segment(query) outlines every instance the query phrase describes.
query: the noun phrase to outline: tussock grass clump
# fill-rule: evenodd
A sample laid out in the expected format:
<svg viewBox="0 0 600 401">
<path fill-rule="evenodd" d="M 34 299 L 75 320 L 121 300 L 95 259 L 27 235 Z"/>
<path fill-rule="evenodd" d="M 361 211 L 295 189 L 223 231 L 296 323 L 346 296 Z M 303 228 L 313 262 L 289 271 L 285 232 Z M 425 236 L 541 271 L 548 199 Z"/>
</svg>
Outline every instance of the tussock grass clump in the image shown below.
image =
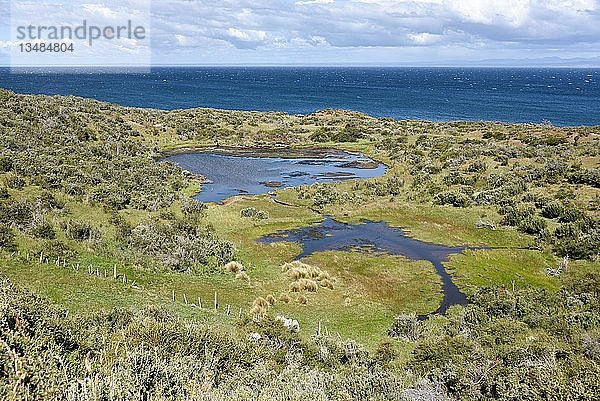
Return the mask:
<svg viewBox="0 0 600 401">
<path fill-rule="evenodd" d="M 267 308 L 271 305 L 269 303 L 265 298 L 261 297 L 259 297 L 254 300 L 253 305 L 256 305 Z"/>
<path fill-rule="evenodd" d="M 306 279 L 310 279 L 323 280 L 330 279 L 330 276 L 328 272 L 323 270 L 316 266 L 314 266 L 298 261 L 295 261 L 286 263 L 281 266 L 281 271 L 287 274 L 291 279 L 295 280 Z"/>
<path fill-rule="evenodd" d="M 318 280 L 322 281 L 325 280 L 330 280 L 330 274 L 326 271 L 321 271 L 321 272 L 318 277 Z"/>
<path fill-rule="evenodd" d="M 291 299 L 288 294 L 284 293 L 279 296 L 279 301 L 283 302 L 284 303 L 289 303 Z"/>
<path fill-rule="evenodd" d="M 322 270 L 319 268 L 314 266 L 308 265 L 306 265 L 306 270 L 308 274 L 308 277 L 313 278 L 317 278 L 322 274 Z"/>
<path fill-rule="evenodd" d="M 321 283 L 321 286 L 329 289 L 332 290 L 334 289 L 334 286 L 331 280 L 327 279 L 323 279 L 325 280 L 321 280 L 320 285 Z"/>
<path fill-rule="evenodd" d="M 301 292 L 303 289 L 303 287 L 300 282 L 296 281 L 292 283 L 291 283 L 289 287 L 289 291 L 292 292 Z"/>
<path fill-rule="evenodd" d="M 266 300 L 269 304 L 270 305 L 274 305 L 276 303 L 276 299 L 272 294 L 268 294 L 270 295 L 267 295 Z"/>
<path fill-rule="evenodd" d="M 244 266 L 240 263 L 236 261 L 232 261 L 227 263 L 224 267 L 225 272 L 233 273 L 235 274 L 235 278 L 238 280 L 248 281 L 250 278 L 248 274 L 246 272 Z"/>
<path fill-rule="evenodd" d="M 306 278 L 308 275 L 307 271 L 303 268 L 293 267 L 288 272 L 288 274 L 292 279 L 297 280 L 301 278 Z"/>
<path fill-rule="evenodd" d="M 292 263 L 284 263 L 281 267 L 281 272 L 285 273 L 287 272 L 294 267 L 294 264 Z"/>
<path fill-rule="evenodd" d="M 318 285 L 314 280 L 308 279 L 303 279 L 299 281 L 304 291 L 305 290 L 306 290 L 310 292 L 316 292 L 318 289 Z"/>
<path fill-rule="evenodd" d="M 250 310 L 249 313 L 251 315 L 261 315 L 261 316 L 266 314 L 268 309 L 260 306 L 258 305 L 253 305 Z"/>
<path fill-rule="evenodd" d="M 245 270 L 243 265 L 241 263 L 234 261 L 230 261 L 232 262 L 228 262 L 224 267 L 224 270 L 228 272 L 237 273 L 238 273 Z"/>
<path fill-rule="evenodd" d="M 296 302 L 302 305 L 306 305 L 308 303 L 308 299 L 303 295 L 300 295 L 296 300 Z"/>
<path fill-rule="evenodd" d="M 248 274 L 244 271 L 241 271 L 237 273 L 235 277 L 236 279 L 245 281 L 249 281 L 250 278 Z"/>
<path fill-rule="evenodd" d="M 290 292 L 300 292 L 304 291 L 315 292 L 318 290 L 318 284 L 314 280 L 308 279 L 300 279 L 290 284 L 289 289 Z"/>
<path fill-rule="evenodd" d="M 262 297 L 259 297 L 254 300 L 251 308 L 249 312 L 252 315 L 264 315 L 267 313 L 268 309 L 271 305 L 269 303 L 266 299 Z"/>
</svg>

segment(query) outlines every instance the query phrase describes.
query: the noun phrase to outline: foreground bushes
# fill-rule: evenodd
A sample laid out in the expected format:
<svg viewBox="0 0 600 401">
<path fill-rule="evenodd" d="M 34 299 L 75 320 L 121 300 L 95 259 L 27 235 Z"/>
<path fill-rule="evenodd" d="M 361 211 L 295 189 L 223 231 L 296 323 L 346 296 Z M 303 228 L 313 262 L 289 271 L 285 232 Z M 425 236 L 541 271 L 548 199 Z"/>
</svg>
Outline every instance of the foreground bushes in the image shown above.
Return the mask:
<svg viewBox="0 0 600 401">
<path fill-rule="evenodd" d="M 600 392 L 600 331 L 600 274 L 570 273 L 574 276 L 563 278 L 565 285 L 557 294 L 535 289 L 509 290 L 494 288 L 481 289 L 472 299 L 473 303 L 465 308 L 453 308 L 433 331 L 431 326 L 410 316 L 399 317 L 391 328 L 394 333 L 416 343 L 409 366 L 433 382 L 440 383 L 450 395 L 460 399 L 541 400 L 594 400 Z"/>
<path fill-rule="evenodd" d="M 361 400 L 373 398 L 384 400 L 400 399 L 405 385 L 404 376 L 383 368 L 355 343 L 323 338 L 307 341 L 300 338 L 299 334 L 286 328 L 281 320 L 270 318 L 257 322 L 250 320 L 240 322 L 239 328 L 232 332 L 222 332 L 218 329 L 184 322 L 162 309 L 153 308 L 134 313 L 124 310 L 115 310 L 84 317 L 72 317 L 46 301 L 14 287 L 5 278 L 0 278 L 0 399 L 13 400 L 232 400 L 278 399 L 295 400 Z"/>
<path fill-rule="evenodd" d="M 447 315 L 421 320 L 413 314 L 402 315 L 391 324 L 390 334 L 399 339 L 382 342 L 372 354 L 353 341 L 344 341 L 334 336 L 308 336 L 304 328 L 291 328 L 285 325 L 286 318 L 241 319 L 235 328 L 222 329 L 183 321 L 162 308 L 150 308 L 135 312 L 119 309 L 82 316 L 74 316 L 42 299 L 15 287 L 4 278 L 0 278 L 0 399 L 15 400 L 274 400 L 400 400 L 484 399 L 497 400 L 595 400 L 600 387 L 600 274 L 566 271 L 562 288 L 557 294 L 535 289 L 507 290 L 500 288 L 484 288 L 474 294 L 468 307 L 452 307 Z"/>
</svg>

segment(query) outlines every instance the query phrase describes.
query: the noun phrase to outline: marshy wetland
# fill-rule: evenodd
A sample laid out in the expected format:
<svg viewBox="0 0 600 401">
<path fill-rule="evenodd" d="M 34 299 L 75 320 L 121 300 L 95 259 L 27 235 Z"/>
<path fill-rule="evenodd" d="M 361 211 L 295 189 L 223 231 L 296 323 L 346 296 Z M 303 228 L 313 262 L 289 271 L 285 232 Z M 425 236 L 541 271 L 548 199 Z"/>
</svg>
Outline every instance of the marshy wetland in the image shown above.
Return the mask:
<svg viewBox="0 0 600 401">
<path fill-rule="evenodd" d="M 259 239 L 260 242 L 269 243 L 288 241 L 301 244 L 302 252 L 298 257 L 298 260 L 318 252 L 333 251 L 352 251 L 376 254 L 400 255 L 411 260 L 420 260 L 430 262 L 435 268 L 442 281 L 443 300 L 435 313 L 445 313 L 450 306 L 467 304 L 467 298 L 453 282 L 443 263 L 447 261 L 450 255 L 462 252 L 465 247 L 451 247 L 423 242 L 409 237 L 400 229 L 391 227 L 383 221 L 375 222 L 365 220 L 358 224 L 340 223 L 327 216 L 320 224 L 270 234 Z"/>
<path fill-rule="evenodd" d="M 387 167 L 360 154 L 331 149 L 239 149 L 229 148 L 180 153 L 163 159 L 177 164 L 187 171 L 201 176 L 203 181 L 200 193 L 193 197 L 199 201 L 220 203 L 235 195 L 256 195 L 270 192 L 275 188 L 286 188 L 323 182 L 336 182 L 344 180 L 373 178 L 384 175 Z M 457 287 L 443 265 L 451 254 L 461 253 L 465 247 L 450 247 L 423 242 L 408 237 L 400 229 L 388 226 L 385 222 L 364 221 L 358 224 L 339 223 L 329 216 L 324 216 L 324 220 L 319 224 L 266 235 L 257 240 L 262 243 L 271 243 L 286 241 L 300 244 L 303 252 L 295 259 L 299 260 L 316 252 L 337 251 L 376 252 L 402 256 L 412 260 L 423 260 L 431 263 L 442 280 L 443 301 L 435 313 L 445 313 L 450 306 L 467 304 L 467 298 Z"/>
<path fill-rule="evenodd" d="M 0 360 L 0 399 L 33 399 L 41 393 L 60 400 L 135 399 L 316 399 L 412 399 L 423 394 L 432 399 L 473 399 L 592 400 L 599 393 L 600 301 L 600 132 L 598 127 L 554 127 L 548 124 L 400 121 L 336 109 L 301 115 L 199 109 L 167 111 L 127 108 L 88 99 L 23 95 L 0 90 Z M 217 142 L 222 149 L 252 149 L 251 154 L 210 154 Z M 209 150 L 199 160 L 190 150 Z"/>
</svg>

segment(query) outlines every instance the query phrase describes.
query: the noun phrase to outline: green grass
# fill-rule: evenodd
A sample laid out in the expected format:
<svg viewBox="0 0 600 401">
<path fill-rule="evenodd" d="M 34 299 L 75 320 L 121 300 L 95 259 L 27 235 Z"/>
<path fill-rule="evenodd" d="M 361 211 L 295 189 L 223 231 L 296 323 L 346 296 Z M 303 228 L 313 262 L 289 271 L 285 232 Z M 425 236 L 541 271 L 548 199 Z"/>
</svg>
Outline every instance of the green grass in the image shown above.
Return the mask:
<svg viewBox="0 0 600 401">
<path fill-rule="evenodd" d="M 354 252 L 328 251 L 314 254 L 301 261 L 328 271 L 334 284 L 334 290 L 320 288 L 317 293 L 303 293 L 308 299 L 307 305 L 277 303 L 272 312 L 288 314 L 299 320 L 302 325 L 315 329 L 319 320 L 331 332 L 337 332 L 343 336 L 358 338 L 369 346 L 373 346 L 384 339 L 394 317 L 401 313 L 415 312 L 422 314 L 433 312 L 442 300 L 441 281 L 430 262 L 423 261 L 412 261 L 399 256 Z M 287 285 L 293 281 L 282 274 Z M 284 286 L 283 293 L 288 288 Z"/>
<path fill-rule="evenodd" d="M 499 217 L 496 212 L 488 209 L 475 207 L 467 208 L 456 208 L 449 206 L 443 206 L 384 200 L 380 200 L 366 205 L 337 205 L 326 208 L 325 213 L 330 214 L 339 221 L 357 223 L 364 219 L 376 221 L 384 221 L 393 226 L 402 228 L 410 236 L 418 240 L 450 246 L 497 247 L 527 247 L 531 245 L 533 240 L 531 236 L 518 232 L 514 229 L 503 227 L 495 230 L 478 228 L 476 224 L 479 219 L 498 221 Z"/>
<path fill-rule="evenodd" d="M 213 227 L 219 236 L 234 243 L 238 260 L 244 264 L 250 277 L 250 282 L 236 280 L 232 274 L 218 273 L 195 275 L 125 266 L 118 259 L 118 247 L 111 239 L 115 230 L 109 222 L 110 214 L 98 207 L 67 199 L 68 213 L 57 217 L 60 221 L 72 218 L 89 221 L 101 230 L 105 239 L 100 249 L 90 249 L 88 244 L 67 240 L 60 231 L 61 240 L 69 242 L 81 255 L 73 262 L 81 265 L 79 272 L 51 265 L 22 264 L 15 260 L 4 264 L 1 271 L 14 281 L 45 295 L 75 312 L 89 312 L 114 307 L 141 307 L 158 304 L 178 312 L 182 317 L 226 325 L 232 324 L 233 318 L 211 312 L 214 291 L 218 293 L 222 312 L 228 303 L 236 317 L 240 308 L 246 313 L 255 297 L 287 293 L 291 280 L 279 270 L 281 265 L 294 259 L 302 251 L 299 244 L 287 242 L 264 244 L 255 241 L 262 236 L 279 231 L 302 227 L 320 222 L 324 218 L 308 208 L 306 202 L 294 198 L 295 190 L 278 191 L 277 199 L 290 202 L 296 206 L 287 206 L 274 202 L 269 195 L 234 197 L 222 205 L 210 204 L 203 219 L 204 223 Z M 319 321 L 331 332 L 357 339 L 372 347 L 382 340 L 394 317 L 403 312 L 429 313 L 437 309 L 442 297 L 440 280 L 431 264 L 424 261 L 411 261 L 398 256 L 353 252 L 321 252 L 304 260 L 331 273 L 335 287 L 333 291 L 323 288 L 316 293 L 306 293 L 308 305 L 277 303 L 269 312 L 273 314 L 284 314 L 298 319 L 308 335 L 314 332 Z M 449 245 L 503 246 L 528 245 L 532 239 L 511 229 L 487 230 L 476 228 L 475 223 L 479 218 L 497 220 L 498 216 L 489 210 L 473 208 L 465 209 L 431 205 L 417 205 L 377 199 L 371 203 L 360 205 L 338 205 L 324 210 L 340 221 L 356 223 L 363 219 L 384 220 L 394 226 L 400 226 L 417 239 Z M 469 252 L 454 256 L 448 265 L 455 273 L 457 284 L 463 288 L 493 284 L 510 285 L 514 279 L 518 285 L 536 285 L 554 289 L 557 281 L 543 273 L 543 268 L 554 263 L 552 257 L 535 251 L 515 250 Z M 131 224 L 137 224 L 149 216 L 159 214 L 127 209 L 120 212 Z M 268 212 L 270 218 L 262 220 L 241 217 L 241 210 L 249 207 Z M 111 277 L 114 263 L 128 278 L 128 285 L 113 281 Z M 108 278 L 89 275 L 85 269 L 88 264 L 108 273 Z M 206 311 L 183 304 L 183 293 L 191 304 L 201 297 Z M 33 249 L 35 241 L 20 236 L 21 249 Z M 182 215 L 176 202 L 168 209 L 177 215 Z M 176 292 L 177 302 L 171 302 L 172 290 Z M 133 280 L 140 289 L 130 287 Z M 290 293 L 293 301 L 298 295 Z"/>
<path fill-rule="evenodd" d="M 102 256 L 73 241 L 72 245 L 79 249 L 80 255 L 71 263 L 81 265 L 78 271 L 49 264 L 24 263 L 16 258 L 7 260 L 0 270 L 12 280 L 54 300 L 74 312 L 86 313 L 114 307 L 127 307 L 140 308 L 150 305 L 162 305 L 192 319 L 230 324 L 232 319 L 183 305 L 183 293 L 192 304 L 200 297 L 206 307 L 211 308 L 214 292 L 218 292 L 222 312 L 229 303 L 235 316 L 241 307 L 246 313 L 255 297 L 272 294 L 276 297 L 287 292 L 291 280 L 279 270 L 281 265 L 294 259 L 302 251 L 298 244 L 287 242 L 268 244 L 257 243 L 256 239 L 266 234 L 312 224 L 321 221 L 322 217 L 307 209 L 286 206 L 275 203 L 267 196 L 240 197 L 223 205 L 211 205 L 204 218 L 207 224 L 212 224 L 219 235 L 234 242 L 237 250 L 238 260 L 244 264 L 250 276 L 250 282 L 236 280 L 232 274 L 220 273 L 194 275 L 158 270 L 136 268 L 123 264 L 113 256 Z M 388 327 L 398 313 L 412 311 L 428 313 L 436 309 L 441 300 L 440 281 L 433 268 L 428 262 L 407 260 L 401 257 L 353 252 L 325 252 L 311 256 L 306 261 L 330 272 L 335 286 L 333 291 L 323 288 L 316 293 L 305 294 L 309 300 L 308 305 L 278 303 L 271 311 L 294 317 L 307 329 L 306 334 L 311 334 L 319 320 L 332 332 L 357 339 L 373 346 L 384 338 Z M 68 217 L 92 220 L 96 226 L 108 228 L 109 214 L 88 205 L 72 204 Z M 263 220 L 241 217 L 240 212 L 246 206 L 268 211 L 270 218 Z M 128 279 L 127 285 L 112 279 L 112 268 L 117 263 L 119 274 L 125 273 Z M 87 273 L 88 264 L 99 270 L 101 278 Z M 136 221 L 142 216 L 124 211 L 130 221 Z M 176 292 L 177 302 L 171 302 L 172 290 Z M 109 241 L 102 246 L 116 247 Z M 138 290 L 131 286 L 134 281 Z"/>
<path fill-rule="evenodd" d="M 451 256 L 450 261 L 445 264 L 454 277 L 454 281 L 463 291 L 472 292 L 476 287 L 489 286 L 503 286 L 509 288 L 514 284 L 519 287 L 530 286 L 545 288 L 553 291 L 559 288 L 559 279 L 545 273 L 545 268 L 556 268 L 559 260 L 552 255 L 541 251 L 516 249 L 496 249 L 494 250 L 474 250 Z"/>
</svg>

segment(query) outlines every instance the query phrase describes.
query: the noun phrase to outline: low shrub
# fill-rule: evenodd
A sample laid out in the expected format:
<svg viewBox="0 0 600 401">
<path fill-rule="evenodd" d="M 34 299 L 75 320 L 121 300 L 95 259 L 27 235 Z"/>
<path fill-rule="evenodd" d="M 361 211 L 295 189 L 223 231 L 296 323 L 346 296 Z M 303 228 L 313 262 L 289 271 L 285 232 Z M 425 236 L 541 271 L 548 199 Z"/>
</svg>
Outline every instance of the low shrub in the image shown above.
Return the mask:
<svg viewBox="0 0 600 401">
<path fill-rule="evenodd" d="M 12 229 L 8 226 L 4 224 L 0 224 L 0 250 L 11 251 L 16 251 L 17 247 L 15 240 L 15 235 Z"/>
<path fill-rule="evenodd" d="M 519 222 L 518 226 L 519 230 L 528 234 L 532 234 L 533 235 L 542 233 L 547 227 L 547 222 L 543 218 L 536 216 L 529 216 Z"/>
<path fill-rule="evenodd" d="M 470 198 L 466 195 L 460 192 L 452 191 L 447 191 L 438 194 L 434 197 L 437 203 L 441 205 L 451 205 L 455 207 L 463 207 L 461 208 L 468 207 L 471 203 Z"/>
</svg>

